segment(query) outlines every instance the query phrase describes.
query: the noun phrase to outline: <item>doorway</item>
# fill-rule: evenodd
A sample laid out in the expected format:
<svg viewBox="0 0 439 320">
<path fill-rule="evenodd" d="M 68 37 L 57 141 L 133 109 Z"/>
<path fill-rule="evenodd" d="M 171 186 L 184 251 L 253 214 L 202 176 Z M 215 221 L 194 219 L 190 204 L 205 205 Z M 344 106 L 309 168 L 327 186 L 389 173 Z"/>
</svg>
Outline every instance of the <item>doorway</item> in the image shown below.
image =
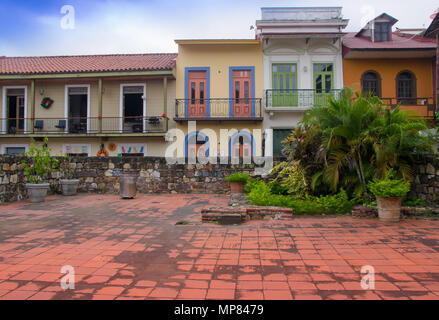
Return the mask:
<svg viewBox="0 0 439 320">
<path fill-rule="evenodd" d="M 25 131 L 25 88 L 12 88 L 10 89 L 6 89 L 6 107 L 7 129 L 7 133 L 11 134 L 22 133 Z"/>
<path fill-rule="evenodd" d="M 122 99 L 123 103 L 123 132 L 130 133 L 139 133 L 144 132 L 145 128 L 144 123 L 144 105 L 145 87 L 142 85 L 123 85 L 123 95 Z"/>
<path fill-rule="evenodd" d="M 207 71 L 190 71 L 188 75 L 189 80 L 188 95 L 189 99 L 188 104 L 188 118 L 204 118 L 207 116 L 206 99 L 206 95 Z"/>
<path fill-rule="evenodd" d="M 87 133 L 88 129 L 88 113 L 89 87 L 85 86 L 76 86 L 67 88 L 68 96 L 68 115 L 67 113 L 69 123 L 68 128 L 68 132 L 74 134 L 83 134 Z"/>
<path fill-rule="evenodd" d="M 252 103 L 251 99 L 252 95 L 251 89 L 252 87 L 252 71 L 248 70 L 234 70 L 232 83 L 233 83 L 233 116 L 237 118 L 247 118 L 251 117 L 252 113 L 251 107 Z"/>
<path fill-rule="evenodd" d="M 326 105 L 328 98 L 331 94 L 333 89 L 333 64 L 314 64 L 314 84 L 315 94 L 314 101 L 315 105 Z"/>
</svg>

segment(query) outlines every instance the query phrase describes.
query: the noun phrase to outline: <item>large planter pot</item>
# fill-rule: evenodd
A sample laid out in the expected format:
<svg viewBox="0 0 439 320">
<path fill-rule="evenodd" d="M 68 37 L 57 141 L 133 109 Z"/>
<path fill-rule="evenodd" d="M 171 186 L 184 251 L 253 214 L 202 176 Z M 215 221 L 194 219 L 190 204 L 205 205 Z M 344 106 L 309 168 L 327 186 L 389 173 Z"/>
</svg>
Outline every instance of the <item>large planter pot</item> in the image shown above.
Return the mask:
<svg viewBox="0 0 439 320">
<path fill-rule="evenodd" d="M 244 183 L 240 182 L 230 182 L 231 192 L 231 194 L 243 194 L 244 192 Z"/>
<path fill-rule="evenodd" d="M 402 199 L 400 198 L 377 198 L 379 219 L 384 222 L 396 222 L 400 221 L 401 213 L 401 209 Z"/>
<path fill-rule="evenodd" d="M 62 189 L 62 194 L 65 196 L 72 196 L 77 194 L 78 184 L 79 186 L 79 180 L 77 179 L 61 179 L 60 181 Z"/>
<path fill-rule="evenodd" d="M 47 184 L 26 184 L 27 192 L 31 203 L 37 203 L 44 202 L 48 190 L 50 186 L 47 182 Z"/>
</svg>

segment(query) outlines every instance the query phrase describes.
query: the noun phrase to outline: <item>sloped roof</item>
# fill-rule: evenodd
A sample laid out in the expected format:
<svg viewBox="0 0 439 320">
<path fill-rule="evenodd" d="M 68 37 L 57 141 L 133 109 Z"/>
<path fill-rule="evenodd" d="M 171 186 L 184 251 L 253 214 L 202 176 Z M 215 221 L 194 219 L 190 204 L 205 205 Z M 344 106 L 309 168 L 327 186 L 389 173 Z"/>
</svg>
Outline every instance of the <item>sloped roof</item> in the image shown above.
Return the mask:
<svg viewBox="0 0 439 320">
<path fill-rule="evenodd" d="M 435 17 L 428 29 L 426 30 L 425 35 L 427 37 L 434 37 L 438 32 L 439 34 L 439 12 Z"/>
<path fill-rule="evenodd" d="M 342 38 L 344 46 L 350 49 L 361 49 L 365 50 L 370 49 L 377 50 L 384 49 L 432 49 L 436 48 L 436 44 L 434 40 L 422 37 L 418 35 L 406 34 L 399 32 L 392 32 L 392 41 L 376 42 L 371 41 L 370 37 L 361 36 L 357 36 L 357 33 L 348 33 Z"/>
<path fill-rule="evenodd" d="M 162 54 L 129 54 L 107 55 L 60 56 L 32 57 L 0 57 L 0 75 L 19 75 L 42 74 L 88 73 L 109 72 L 152 71 L 157 71 L 172 70 L 175 65 L 177 54 L 173 53 L 164 53 Z"/>
</svg>

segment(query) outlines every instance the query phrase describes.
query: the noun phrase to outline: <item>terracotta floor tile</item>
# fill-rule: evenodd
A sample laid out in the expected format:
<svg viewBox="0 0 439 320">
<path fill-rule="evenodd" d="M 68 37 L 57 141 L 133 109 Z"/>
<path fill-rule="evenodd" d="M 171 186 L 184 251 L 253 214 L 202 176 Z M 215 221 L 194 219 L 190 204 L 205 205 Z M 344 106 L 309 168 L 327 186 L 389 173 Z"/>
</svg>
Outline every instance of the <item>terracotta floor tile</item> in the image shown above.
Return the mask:
<svg viewBox="0 0 439 320">
<path fill-rule="evenodd" d="M 265 300 L 292 300 L 293 298 L 290 291 L 288 290 L 264 290 L 264 296 Z"/>
<path fill-rule="evenodd" d="M 208 291 L 206 298 L 206 299 L 213 300 L 234 300 L 235 298 L 235 290 L 231 289 L 218 289 L 210 288 Z"/>
</svg>

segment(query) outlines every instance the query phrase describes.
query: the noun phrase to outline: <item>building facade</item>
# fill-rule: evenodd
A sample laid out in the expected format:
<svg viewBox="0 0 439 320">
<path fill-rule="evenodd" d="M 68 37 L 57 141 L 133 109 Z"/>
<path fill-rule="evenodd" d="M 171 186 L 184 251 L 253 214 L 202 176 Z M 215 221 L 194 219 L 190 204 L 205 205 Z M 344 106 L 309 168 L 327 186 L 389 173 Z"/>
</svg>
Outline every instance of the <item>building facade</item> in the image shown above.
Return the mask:
<svg viewBox="0 0 439 320">
<path fill-rule="evenodd" d="M 342 50 L 341 42 L 342 32 L 349 22 L 342 17 L 342 9 L 338 7 L 317 7 L 315 8 L 262 8 L 262 18 L 256 22 L 256 38 L 261 40 L 263 44 L 264 76 L 264 129 L 273 129 L 273 136 L 272 141 L 267 141 L 267 152 L 273 151 L 275 157 L 282 156 L 281 142 L 286 137 L 302 118 L 305 112 L 310 109 L 313 105 L 326 103 L 328 96 L 336 96 L 343 87 Z"/>
<path fill-rule="evenodd" d="M 392 31 L 392 28 L 398 20 L 385 13 L 370 21 L 363 29 L 355 33 L 350 33 L 343 37 L 343 53 L 344 85 L 352 88 L 358 92 L 371 93 L 379 97 L 389 106 L 393 108 L 399 105 L 402 110 L 409 110 L 418 116 L 430 119 L 434 118 L 436 106 L 435 83 L 436 57 L 436 45 L 435 40 L 426 38 L 420 34 L 406 33 L 402 30 Z"/>
<path fill-rule="evenodd" d="M 0 146 L 2 154 L 23 153 L 29 149 L 31 138 L 42 140 L 46 135 L 49 139 L 49 147 L 53 156 L 66 154 L 92 156 L 101 155 L 118 156 L 160 156 L 164 154 L 168 144 L 164 139 L 169 127 L 176 127 L 173 119 L 167 116 L 173 112 L 173 102 L 175 98 L 175 79 L 173 71 L 177 54 L 165 54 L 147 55 L 116 55 L 60 57 L 10 58 L 0 58 Z"/>
<path fill-rule="evenodd" d="M 209 157 L 243 157 L 262 156 L 262 131 L 263 109 L 262 101 L 263 91 L 262 74 L 263 74 L 261 40 L 177 40 L 178 48 L 178 57 L 176 67 L 176 104 L 175 115 L 176 127 L 184 137 L 184 143 L 179 145 L 174 155 L 190 157 L 198 156 Z"/>
</svg>

